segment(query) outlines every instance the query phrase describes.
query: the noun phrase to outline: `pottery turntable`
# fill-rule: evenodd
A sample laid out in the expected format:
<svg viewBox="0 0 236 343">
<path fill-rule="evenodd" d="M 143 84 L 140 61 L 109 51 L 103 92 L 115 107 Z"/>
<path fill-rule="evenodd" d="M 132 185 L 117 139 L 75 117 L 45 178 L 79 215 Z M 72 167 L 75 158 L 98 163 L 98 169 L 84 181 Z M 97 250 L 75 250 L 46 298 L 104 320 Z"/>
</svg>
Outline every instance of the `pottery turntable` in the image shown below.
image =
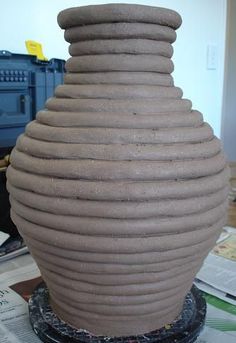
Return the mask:
<svg viewBox="0 0 236 343">
<path fill-rule="evenodd" d="M 190 343 L 195 341 L 204 324 L 206 305 L 202 296 L 192 283 L 205 258 L 214 245 L 226 221 L 229 171 L 219 141 L 199 111 L 193 110 L 191 101 L 183 98 L 182 90 L 175 86 L 171 74 L 175 68 L 171 59 L 173 52 L 172 44 L 176 38 L 176 30 L 181 24 L 181 16 L 173 10 L 140 5 L 108 4 L 66 9 L 58 14 L 58 23 L 65 32 L 71 57 L 66 63 L 66 72 L 63 85 L 56 87 L 54 96 L 46 101 L 45 108 L 37 113 L 36 120 L 27 125 L 25 133 L 19 137 L 11 156 L 11 165 L 7 170 L 8 186 L 12 209 L 11 216 L 38 265 L 45 283 L 38 286 L 29 302 L 30 318 L 34 330 L 43 342 L 146 343 Z"/>
</svg>

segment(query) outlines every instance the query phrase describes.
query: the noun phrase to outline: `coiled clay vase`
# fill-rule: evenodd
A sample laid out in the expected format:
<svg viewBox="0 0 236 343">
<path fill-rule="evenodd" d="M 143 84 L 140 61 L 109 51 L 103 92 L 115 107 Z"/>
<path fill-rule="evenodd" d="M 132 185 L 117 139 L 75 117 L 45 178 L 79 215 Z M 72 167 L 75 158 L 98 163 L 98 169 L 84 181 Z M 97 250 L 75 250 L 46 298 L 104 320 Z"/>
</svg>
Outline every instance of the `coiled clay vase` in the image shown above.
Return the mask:
<svg viewBox="0 0 236 343">
<path fill-rule="evenodd" d="M 181 25 L 181 17 L 172 10 L 138 5 L 111 4 L 73 8 L 62 11 L 58 17 L 59 26 L 65 30 L 65 38 L 70 44 L 69 51 L 72 56 L 66 64 L 65 84 L 56 88 L 54 97 L 46 101 L 46 109 L 38 112 L 36 120 L 27 125 L 25 134 L 21 135 L 11 156 L 11 163 L 7 175 L 12 207 L 12 217 L 36 261 L 49 289 L 52 308 L 59 317 L 74 327 L 85 329 L 96 335 L 121 336 L 145 333 L 172 322 L 181 312 L 184 299 L 204 259 L 214 244 L 225 222 L 228 186 L 228 171 L 219 141 L 208 124 L 203 121 L 202 114 L 192 108 L 190 101 L 182 98 L 182 90 L 173 84 L 172 44 L 176 38 L 175 30 Z"/>
</svg>

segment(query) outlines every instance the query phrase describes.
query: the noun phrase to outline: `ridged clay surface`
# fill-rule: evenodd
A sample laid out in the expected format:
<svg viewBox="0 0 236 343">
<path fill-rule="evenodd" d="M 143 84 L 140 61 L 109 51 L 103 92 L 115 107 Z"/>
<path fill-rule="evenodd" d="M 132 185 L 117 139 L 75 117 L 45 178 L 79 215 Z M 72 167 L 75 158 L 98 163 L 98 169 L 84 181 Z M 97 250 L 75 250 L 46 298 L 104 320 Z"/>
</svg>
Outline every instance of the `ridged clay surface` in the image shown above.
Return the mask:
<svg viewBox="0 0 236 343">
<path fill-rule="evenodd" d="M 13 219 L 37 262 L 50 292 L 50 302 L 56 314 L 70 325 L 90 331 L 96 335 L 121 336 L 143 334 L 161 327 L 173 321 L 181 312 L 184 299 L 191 286 L 195 276 L 220 233 L 225 222 L 227 203 L 229 173 L 219 140 L 215 136 L 210 126 L 204 123 L 202 113 L 192 109 L 191 101 L 182 98 L 182 90 L 173 84 L 172 44 L 176 38 L 175 30 L 181 25 L 181 18 L 176 12 L 165 9 L 140 5 L 110 4 L 74 8 L 63 11 L 58 16 L 59 25 L 65 30 L 65 38 L 70 44 L 69 51 L 72 56 L 66 64 L 65 84 L 56 88 L 54 97 L 46 101 L 46 108 L 38 112 L 36 120 L 27 125 L 25 133 L 18 138 L 7 173 Z"/>
</svg>

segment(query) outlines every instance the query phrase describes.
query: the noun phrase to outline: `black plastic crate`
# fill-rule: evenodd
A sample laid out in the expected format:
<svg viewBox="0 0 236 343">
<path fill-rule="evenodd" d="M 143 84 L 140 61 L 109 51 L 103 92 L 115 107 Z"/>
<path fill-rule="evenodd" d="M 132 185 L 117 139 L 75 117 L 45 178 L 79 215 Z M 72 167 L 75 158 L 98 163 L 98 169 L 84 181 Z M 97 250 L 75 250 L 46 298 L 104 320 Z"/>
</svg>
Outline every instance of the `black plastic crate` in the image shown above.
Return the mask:
<svg viewBox="0 0 236 343">
<path fill-rule="evenodd" d="M 63 78 L 65 61 L 60 59 L 52 59 L 48 61 L 38 60 L 36 56 L 20 54 L 15 54 L 2 50 L 0 53 L 0 150 L 13 147 L 19 134 L 23 132 L 26 124 L 35 118 L 36 113 L 43 108 L 46 100 L 53 95 L 54 90 L 56 86 L 63 83 Z"/>
</svg>

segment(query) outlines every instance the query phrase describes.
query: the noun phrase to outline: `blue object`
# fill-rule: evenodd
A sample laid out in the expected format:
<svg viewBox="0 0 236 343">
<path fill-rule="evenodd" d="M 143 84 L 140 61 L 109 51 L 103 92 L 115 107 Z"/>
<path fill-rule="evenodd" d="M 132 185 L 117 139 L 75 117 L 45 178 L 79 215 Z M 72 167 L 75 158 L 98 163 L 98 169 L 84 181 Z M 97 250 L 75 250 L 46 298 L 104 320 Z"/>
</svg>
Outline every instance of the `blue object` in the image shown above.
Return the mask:
<svg viewBox="0 0 236 343">
<path fill-rule="evenodd" d="M 65 61 L 60 59 L 52 59 L 48 61 L 37 60 L 37 56 L 20 54 L 15 54 L 2 50 L 0 53 L 0 148 L 10 148 L 14 146 L 18 135 L 25 131 L 25 125 L 34 119 L 37 112 L 44 108 L 45 101 L 50 97 L 53 96 L 54 90 L 56 86 L 63 83 L 63 78 Z"/>
</svg>

